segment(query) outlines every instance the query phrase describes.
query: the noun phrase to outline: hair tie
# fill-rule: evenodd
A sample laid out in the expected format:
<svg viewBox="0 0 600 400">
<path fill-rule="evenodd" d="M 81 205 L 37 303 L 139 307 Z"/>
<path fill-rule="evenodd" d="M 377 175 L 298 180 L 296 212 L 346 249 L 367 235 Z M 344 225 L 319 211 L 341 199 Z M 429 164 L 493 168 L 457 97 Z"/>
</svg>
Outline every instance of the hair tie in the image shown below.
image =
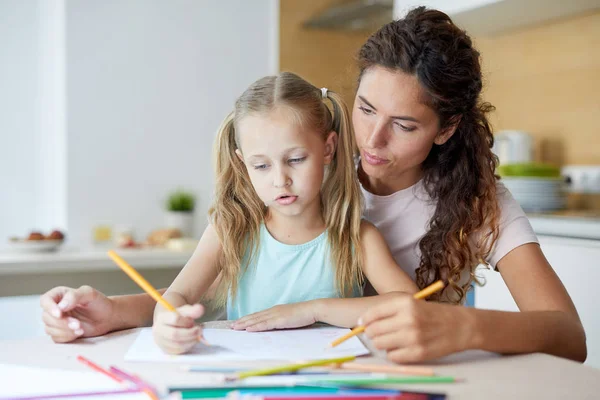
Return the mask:
<svg viewBox="0 0 600 400">
<path fill-rule="evenodd" d="M 321 93 L 322 99 L 326 99 L 327 97 L 328 89 L 326 88 L 321 88 Z"/>
</svg>

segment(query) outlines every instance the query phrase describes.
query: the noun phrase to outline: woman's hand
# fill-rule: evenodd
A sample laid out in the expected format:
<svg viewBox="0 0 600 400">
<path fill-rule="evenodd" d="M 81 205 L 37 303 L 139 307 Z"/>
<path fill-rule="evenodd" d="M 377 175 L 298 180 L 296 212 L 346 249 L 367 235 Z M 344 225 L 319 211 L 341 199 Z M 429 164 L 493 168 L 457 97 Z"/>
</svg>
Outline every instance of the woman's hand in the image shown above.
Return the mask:
<svg viewBox="0 0 600 400">
<path fill-rule="evenodd" d="M 278 305 L 268 309 L 241 318 L 233 323 L 232 329 L 236 330 L 259 331 L 302 327 L 313 324 L 317 322 L 316 311 L 316 301 L 307 301 L 293 304 Z"/>
<path fill-rule="evenodd" d="M 42 317 L 46 333 L 57 343 L 66 343 L 81 337 L 92 337 L 104 334 L 119 326 L 112 301 L 102 293 L 89 286 L 82 286 L 77 289 L 66 287 L 55 287 L 41 296 L 40 302 L 43 312 Z"/>
<path fill-rule="evenodd" d="M 177 308 L 177 312 L 173 312 L 165 310 L 157 311 L 154 318 L 154 323 L 152 329 L 155 341 L 160 348 L 165 352 L 169 354 L 181 354 L 186 352 L 196 345 L 201 337 L 202 327 L 195 325 L 195 319 L 199 318 L 204 312 L 204 307 L 198 303 L 193 305 L 185 305 Z"/>
<path fill-rule="evenodd" d="M 375 348 L 386 351 L 388 359 L 397 363 L 421 362 L 426 360 L 433 359 L 470 348 L 472 342 L 474 329 L 474 319 L 466 307 L 416 300 L 405 294 L 396 294 L 365 312 L 359 320 L 359 325 L 366 325 L 365 333 L 371 340 Z"/>
</svg>

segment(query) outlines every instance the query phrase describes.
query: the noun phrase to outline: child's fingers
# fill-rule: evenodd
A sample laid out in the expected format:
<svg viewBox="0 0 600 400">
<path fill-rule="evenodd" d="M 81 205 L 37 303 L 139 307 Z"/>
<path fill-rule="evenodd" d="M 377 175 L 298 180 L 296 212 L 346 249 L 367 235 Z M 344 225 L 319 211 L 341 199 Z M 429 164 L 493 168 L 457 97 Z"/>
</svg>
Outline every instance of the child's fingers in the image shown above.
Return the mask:
<svg viewBox="0 0 600 400">
<path fill-rule="evenodd" d="M 246 327 L 246 330 L 252 332 L 266 331 L 269 330 L 277 329 L 279 324 L 277 320 L 269 319 L 266 320 L 258 321 L 255 323 Z"/>
<path fill-rule="evenodd" d="M 233 329 L 243 329 L 247 327 L 255 324 L 268 318 L 269 313 L 263 311 L 255 313 L 245 316 L 236 321 L 232 325 Z"/>
<path fill-rule="evenodd" d="M 192 306 L 187 305 L 178 308 L 176 312 L 160 312 L 157 317 L 157 321 L 162 324 L 180 328 L 191 328 L 195 326 L 195 320 L 204 314 L 204 307 L 198 303 Z"/>
<path fill-rule="evenodd" d="M 182 306 L 177 309 L 177 313 L 185 317 L 191 318 L 192 319 L 196 319 L 201 317 L 204 313 L 204 307 L 200 304 L 194 304 L 192 305 L 186 305 Z"/>
<path fill-rule="evenodd" d="M 177 312 L 160 312 L 156 318 L 156 322 L 163 325 L 168 326 L 175 328 L 192 328 L 195 324 L 194 319 L 182 315 Z"/>
<path fill-rule="evenodd" d="M 186 353 L 188 351 L 196 344 L 194 343 L 188 343 L 182 344 L 166 342 L 162 342 L 164 343 L 160 343 L 160 346 L 166 353 L 175 355 L 180 354 Z"/>
<path fill-rule="evenodd" d="M 158 336 L 164 340 L 175 343 L 183 344 L 188 343 L 194 343 L 198 341 L 198 338 L 201 332 L 201 328 L 197 326 L 190 328 L 176 328 L 169 326 L 163 326 L 157 333 Z"/>
</svg>

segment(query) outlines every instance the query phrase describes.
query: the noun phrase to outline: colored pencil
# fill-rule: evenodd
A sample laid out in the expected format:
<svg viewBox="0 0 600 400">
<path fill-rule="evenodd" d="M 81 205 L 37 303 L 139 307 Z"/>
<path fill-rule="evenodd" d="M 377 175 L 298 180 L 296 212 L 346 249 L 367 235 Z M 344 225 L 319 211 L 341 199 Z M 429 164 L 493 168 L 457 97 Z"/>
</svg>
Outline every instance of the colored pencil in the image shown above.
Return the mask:
<svg viewBox="0 0 600 400">
<path fill-rule="evenodd" d="M 76 359 L 92 369 L 103 374 L 120 383 L 126 383 L 126 380 L 112 372 L 103 368 L 97 364 L 86 358 L 80 355 L 78 355 Z"/>
<path fill-rule="evenodd" d="M 246 371 L 234 375 L 233 379 L 242 379 L 255 376 L 271 375 L 286 372 L 295 371 L 309 367 L 320 366 L 331 364 L 338 364 L 355 360 L 355 355 L 346 357 L 331 359 L 318 360 L 301 363 L 290 364 L 286 365 L 254 370 Z"/>
<path fill-rule="evenodd" d="M 421 299 L 425 298 L 438 291 L 445 287 L 444 281 L 439 280 L 413 295 L 413 299 Z M 334 347 L 338 345 L 352 337 L 357 335 L 365 331 L 366 327 L 362 325 L 356 327 L 350 332 L 333 341 L 330 345 L 330 347 Z"/>
<path fill-rule="evenodd" d="M 355 362 L 346 362 L 348 363 L 338 364 L 336 368 L 352 371 L 358 371 L 380 373 L 413 375 L 426 376 L 435 376 L 434 370 L 428 367 L 411 366 L 376 364 L 367 364 Z"/>
<path fill-rule="evenodd" d="M 135 375 L 130 374 L 114 366 L 109 367 L 109 371 L 127 380 L 132 382 L 140 388 L 149 388 L 152 392 L 156 392 L 155 388 L 151 385 Z"/>
<path fill-rule="evenodd" d="M 141 386 L 134 380 L 130 380 L 129 375 L 124 372 L 113 367 L 109 371 L 103 368 L 97 364 L 86 358 L 80 355 L 78 355 L 76 359 L 94 370 L 103 374 L 120 383 L 125 384 L 131 383 L 136 386 L 135 391 L 139 392 L 143 392 L 147 395 L 153 400 L 158 400 L 158 398 L 153 389 L 152 389 L 147 385 Z"/>
<path fill-rule="evenodd" d="M 333 384 L 347 386 L 365 386 L 385 384 L 417 384 L 440 383 L 451 383 L 460 382 L 463 380 L 448 376 L 394 376 L 376 377 L 368 378 L 363 377 L 359 378 L 345 377 L 319 378 L 316 380 L 306 379 L 305 383 L 314 383 Z"/>
<path fill-rule="evenodd" d="M 112 250 L 108 251 L 109 257 L 136 283 L 147 293 L 156 301 L 168 310 L 176 313 L 176 309 L 162 297 L 160 293 L 144 278 L 132 267 L 123 259 Z"/>
<path fill-rule="evenodd" d="M 249 371 L 254 369 L 242 367 L 222 367 L 200 366 L 185 366 L 181 368 L 185 371 L 190 372 L 220 373 L 236 373 Z M 328 375 L 336 372 L 332 369 L 328 369 L 326 370 L 304 371 L 295 371 L 283 372 L 277 375 Z M 349 369 L 347 373 L 343 375 L 349 375 L 358 373 Z"/>
<path fill-rule="evenodd" d="M 148 294 L 156 301 L 169 311 L 173 312 L 177 312 L 175 307 L 165 300 L 157 290 L 140 274 L 136 270 L 111 249 L 108 253 L 109 257 L 136 283 Z M 204 344 L 209 345 L 207 341 L 201 336 L 197 339 Z"/>
<path fill-rule="evenodd" d="M 312 396 L 317 395 L 342 394 L 353 394 L 357 393 L 368 394 L 396 394 L 401 391 L 393 389 L 351 388 L 340 387 L 331 385 L 326 386 L 305 384 L 303 385 L 280 385 L 246 386 L 199 387 L 168 387 L 169 393 L 179 392 L 182 399 L 193 398 L 225 397 L 229 394 L 235 393 L 240 394 L 254 394 L 258 396 L 275 395 L 286 395 L 290 396 L 301 395 Z"/>
<path fill-rule="evenodd" d="M 140 393 L 142 390 L 135 388 L 131 388 L 127 389 L 121 389 L 105 391 L 87 392 L 56 394 L 27 396 L 15 397 L 11 397 L 7 399 L 14 400 L 41 400 L 63 398 L 83 397 L 94 396 L 113 396 L 122 394 L 135 393 Z"/>
<path fill-rule="evenodd" d="M 441 290 L 445 287 L 445 283 L 441 280 L 439 280 L 425 288 L 420 291 L 413 296 L 416 299 L 422 299 L 426 298 L 435 293 Z"/>
</svg>

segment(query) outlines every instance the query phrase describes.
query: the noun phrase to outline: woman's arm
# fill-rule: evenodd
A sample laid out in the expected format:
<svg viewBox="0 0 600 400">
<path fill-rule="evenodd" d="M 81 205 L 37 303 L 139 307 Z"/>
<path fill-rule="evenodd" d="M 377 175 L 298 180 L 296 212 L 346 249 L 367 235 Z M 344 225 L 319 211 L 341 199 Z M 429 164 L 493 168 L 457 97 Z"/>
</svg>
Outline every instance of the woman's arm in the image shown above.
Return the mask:
<svg viewBox="0 0 600 400">
<path fill-rule="evenodd" d="M 474 322 L 474 331 L 472 347 L 503 353 L 519 353 L 542 352 L 579 361 L 585 361 L 587 354 L 585 333 L 574 305 L 565 288 L 543 254 L 538 244 L 531 243 L 515 248 L 498 262 L 497 267 L 521 312 L 501 312 L 481 310 L 473 310 Z"/>
<path fill-rule="evenodd" d="M 587 354 L 584 331 L 574 306 L 564 287 L 543 255 L 539 245 L 531 243 L 515 248 L 500 260 L 497 266 L 521 312 L 506 312 L 476 309 L 459 306 L 414 300 L 404 296 L 396 296 L 367 311 L 360 321 L 367 326 L 366 333 L 372 340 L 374 347 L 387 350 L 388 358 L 399 363 L 424 361 L 468 349 L 479 349 L 507 354 L 541 352 L 584 362 Z"/>
</svg>

